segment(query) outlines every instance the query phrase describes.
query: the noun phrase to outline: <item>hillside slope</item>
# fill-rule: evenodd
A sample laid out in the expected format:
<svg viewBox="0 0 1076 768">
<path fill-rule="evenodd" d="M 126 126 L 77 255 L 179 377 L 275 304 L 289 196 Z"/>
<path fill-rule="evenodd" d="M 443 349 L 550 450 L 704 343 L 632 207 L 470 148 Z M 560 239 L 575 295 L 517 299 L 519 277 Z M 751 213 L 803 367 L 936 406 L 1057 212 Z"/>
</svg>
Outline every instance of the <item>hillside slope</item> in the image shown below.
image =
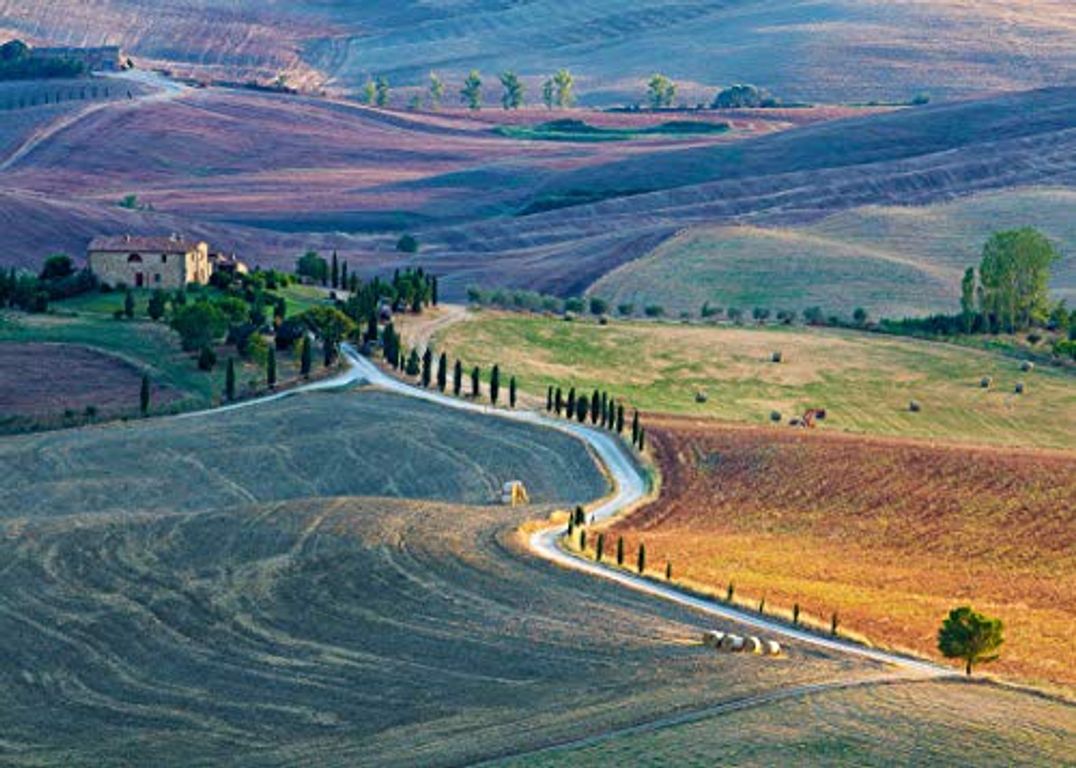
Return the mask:
<svg viewBox="0 0 1076 768">
<path fill-rule="evenodd" d="M 537 76 L 565 64 L 582 76 L 593 98 L 642 99 L 642 81 L 659 67 L 686 83 L 683 96 L 693 102 L 704 94 L 689 83 L 722 84 L 752 80 L 794 99 L 841 100 L 906 98 L 925 89 L 938 95 L 1036 87 L 1065 81 L 1076 64 L 1076 12 L 1066 0 L 907 0 L 898 4 L 879 0 L 701 0 L 585 0 L 566 6 L 553 0 L 431 2 L 356 3 L 343 0 L 260 3 L 253 0 L 198 0 L 164 8 L 150 0 L 105 0 L 101 2 L 0 0 L 0 19 L 13 33 L 71 43 L 120 43 L 141 58 L 212 75 L 274 77 L 282 71 L 301 84 L 329 81 L 350 89 L 359 86 L 372 74 L 387 74 L 396 84 L 422 82 L 433 68 L 455 77 L 474 66 L 490 73 L 511 69 Z"/>
</svg>

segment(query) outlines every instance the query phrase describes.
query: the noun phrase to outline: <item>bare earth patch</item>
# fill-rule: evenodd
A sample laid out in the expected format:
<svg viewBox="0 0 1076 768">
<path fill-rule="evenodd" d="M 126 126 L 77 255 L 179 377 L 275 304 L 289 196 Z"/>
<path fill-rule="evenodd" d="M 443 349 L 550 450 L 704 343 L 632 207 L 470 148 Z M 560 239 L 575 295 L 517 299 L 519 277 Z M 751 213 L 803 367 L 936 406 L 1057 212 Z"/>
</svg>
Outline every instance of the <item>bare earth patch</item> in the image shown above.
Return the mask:
<svg viewBox="0 0 1076 768">
<path fill-rule="evenodd" d="M 101 414 L 135 410 L 138 406 L 142 374 L 134 365 L 118 357 L 77 345 L 32 343 L 0 343 L 0 415 L 43 416 L 54 415 L 68 409 L 80 411 L 89 406 L 95 406 Z M 171 387 L 153 386 L 152 399 L 157 406 L 181 399 L 181 393 Z"/>
</svg>

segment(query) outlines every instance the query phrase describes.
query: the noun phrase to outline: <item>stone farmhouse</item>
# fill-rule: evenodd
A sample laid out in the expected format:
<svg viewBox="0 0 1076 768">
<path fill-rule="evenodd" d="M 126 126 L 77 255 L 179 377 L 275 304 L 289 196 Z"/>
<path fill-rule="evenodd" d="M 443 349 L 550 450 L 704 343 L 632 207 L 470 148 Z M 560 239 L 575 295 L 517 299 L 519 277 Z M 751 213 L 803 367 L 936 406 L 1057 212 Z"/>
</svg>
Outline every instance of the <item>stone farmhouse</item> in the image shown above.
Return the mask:
<svg viewBox="0 0 1076 768">
<path fill-rule="evenodd" d="M 190 284 L 207 284 L 214 269 L 206 242 L 190 242 L 177 235 L 164 237 L 121 236 L 95 237 L 88 247 L 88 265 L 95 276 L 103 283 L 113 286 L 121 284 L 138 288 L 156 288 L 175 290 Z"/>
</svg>

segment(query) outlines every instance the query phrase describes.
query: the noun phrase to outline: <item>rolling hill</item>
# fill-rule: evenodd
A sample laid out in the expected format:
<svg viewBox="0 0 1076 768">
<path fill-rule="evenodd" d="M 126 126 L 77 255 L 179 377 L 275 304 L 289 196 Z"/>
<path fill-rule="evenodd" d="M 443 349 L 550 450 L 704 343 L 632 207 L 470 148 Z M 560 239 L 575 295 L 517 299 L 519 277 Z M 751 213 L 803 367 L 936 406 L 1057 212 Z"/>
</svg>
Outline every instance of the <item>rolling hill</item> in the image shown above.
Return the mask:
<svg viewBox="0 0 1076 768">
<path fill-rule="evenodd" d="M 680 0 L 584 0 L 568 6 L 548 0 L 367 3 L 304 0 L 292 3 L 202 0 L 162 9 L 150 0 L 107 0 L 89 5 L 69 0 L 49 3 L 1 0 L 0 28 L 30 38 L 71 43 L 119 43 L 143 60 L 209 76 L 271 79 L 284 72 L 296 84 L 329 84 L 355 90 L 372 74 L 388 75 L 395 84 L 422 82 L 432 68 L 454 77 L 474 66 L 489 73 L 512 69 L 537 77 L 560 65 L 573 67 L 594 100 L 641 99 L 642 81 L 658 67 L 685 83 L 682 95 L 692 103 L 713 93 L 700 87 L 755 81 L 788 98 L 830 101 L 907 98 L 923 89 L 942 95 L 1035 87 L 1065 81 L 1076 62 L 1076 14 L 1065 0 L 912 1 L 897 4 L 875 0 L 776 0 L 762 4 L 741 0 L 708 0 L 688 4 Z"/>
</svg>

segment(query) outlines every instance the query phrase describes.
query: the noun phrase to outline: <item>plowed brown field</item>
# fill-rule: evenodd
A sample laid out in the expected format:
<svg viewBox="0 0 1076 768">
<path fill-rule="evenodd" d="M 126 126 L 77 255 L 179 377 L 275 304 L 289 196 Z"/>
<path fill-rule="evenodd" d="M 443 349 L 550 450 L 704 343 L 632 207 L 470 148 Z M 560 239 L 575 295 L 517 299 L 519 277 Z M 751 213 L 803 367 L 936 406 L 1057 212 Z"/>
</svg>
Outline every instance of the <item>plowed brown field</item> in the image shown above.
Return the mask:
<svg viewBox="0 0 1076 768">
<path fill-rule="evenodd" d="M 614 526 L 614 533 L 625 535 L 629 562 L 634 563 L 637 541 L 644 540 L 651 565 L 672 561 L 676 578 L 723 593 L 731 580 L 738 595 L 756 603 L 765 596 L 768 611 L 789 611 L 794 603 L 825 622 L 836 610 L 842 626 L 880 643 L 936 657 L 935 635 L 943 615 L 954 606 L 968 604 L 1005 620 L 1007 638 L 1001 659 L 990 668 L 997 673 L 1070 687 L 1076 683 L 1076 511 L 1076 453 L 934 445 L 924 442 L 733 426 L 686 419 L 664 418 L 651 422 L 649 431 L 663 475 L 662 499 Z"/>
</svg>

